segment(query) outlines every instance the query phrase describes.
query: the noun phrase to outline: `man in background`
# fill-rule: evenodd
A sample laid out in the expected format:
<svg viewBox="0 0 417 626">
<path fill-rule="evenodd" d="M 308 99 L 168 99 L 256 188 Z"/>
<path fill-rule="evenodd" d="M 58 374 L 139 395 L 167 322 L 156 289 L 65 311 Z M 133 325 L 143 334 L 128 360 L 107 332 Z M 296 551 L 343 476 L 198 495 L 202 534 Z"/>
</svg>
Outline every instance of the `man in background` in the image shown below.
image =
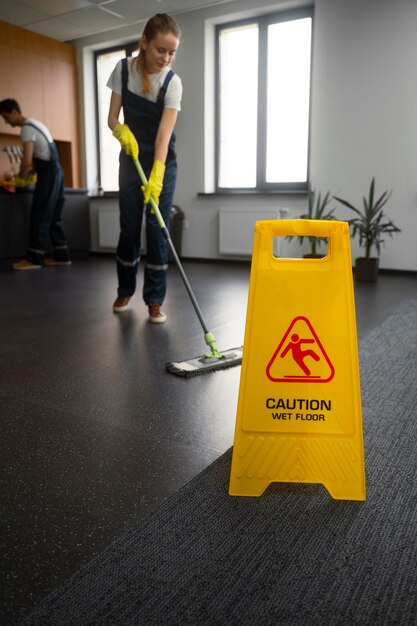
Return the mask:
<svg viewBox="0 0 417 626">
<path fill-rule="evenodd" d="M 20 138 L 23 145 L 23 154 L 18 178 L 25 179 L 36 173 L 37 179 L 30 215 L 29 245 L 24 259 L 13 264 L 13 270 L 30 270 L 39 269 L 43 266 L 71 265 L 68 246 L 63 224 L 62 214 L 64 202 L 64 178 L 56 146 L 47 127 L 39 121 L 24 116 L 17 101 L 13 99 L 0 100 L 0 114 L 6 123 L 14 127 L 21 127 Z M 49 237 L 53 247 L 53 258 L 45 258 L 46 251 L 48 246 Z"/>
</svg>

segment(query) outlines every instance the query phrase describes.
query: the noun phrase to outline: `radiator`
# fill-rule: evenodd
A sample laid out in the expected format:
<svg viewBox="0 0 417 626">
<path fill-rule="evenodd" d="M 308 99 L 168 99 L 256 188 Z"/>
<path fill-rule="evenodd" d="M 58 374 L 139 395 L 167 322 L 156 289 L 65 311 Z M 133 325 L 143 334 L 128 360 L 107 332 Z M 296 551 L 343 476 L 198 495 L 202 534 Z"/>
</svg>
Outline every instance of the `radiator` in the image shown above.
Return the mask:
<svg viewBox="0 0 417 626">
<path fill-rule="evenodd" d="M 97 226 L 98 248 L 103 251 L 116 250 L 118 243 L 120 230 L 119 215 L 119 209 L 101 208 L 97 208 Z M 145 211 L 141 229 L 140 254 L 146 254 L 146 238 L 145 215 Z"/>
<path fill-rule="evenodd" d="M 97 212 L 98 218 L 98 243 L 101 248 L 110 248 L 114 249 L 117 247 L 120 229 L 119 220 L 119 210 L 104 209 L 100 208 Z"/>
<path fill-rule="evenodd" d="M 252 250 L 254 234 L 255 221 L 283 219 L 288 215 L 288 209 L 254 210 L 245 211 L 222 208 L 219 211 L 219 253 L 224 254 L 246 256 L 252 254 Z M 274 237 L 274 252 L 275 256 L 279 256 L 279 239 Z"/>
</svg>

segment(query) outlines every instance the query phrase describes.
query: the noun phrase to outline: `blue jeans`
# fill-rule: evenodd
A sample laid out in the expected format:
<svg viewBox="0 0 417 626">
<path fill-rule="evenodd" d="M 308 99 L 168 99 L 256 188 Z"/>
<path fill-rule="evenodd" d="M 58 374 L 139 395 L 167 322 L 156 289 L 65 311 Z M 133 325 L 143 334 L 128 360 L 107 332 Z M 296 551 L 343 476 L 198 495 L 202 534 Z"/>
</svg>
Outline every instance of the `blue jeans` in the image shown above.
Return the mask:
<svg viewBox="0 0 417 626">
<path fill-rule="evenodd" d="M 132 159 L 122 151 L 120 155 L 119 185 L 120 233 L 117 251 L 118 293 L 120 297 L 132 296 L 136 289 L 136 278 L 138 266 L 140 259 L 140 248 L 141 230 L 144 205 L 140 179 Z M 165 299 L 169 253 L 168 246 L 155 216 L 147 206 L 146 211 L 146 230 L 147 250 L 144 274 L 143 297 L 146 304 L 153 303 L 161 304 Z M 163 187 L 159 200 L 159 208 L 168 230 L 176 179 L 177 166 L 175 162 L 166 165 Z M 142 166 L 148 178 L 152 167 L 152 162 L 144 162 Z"/>
<path fill-rule="evenodd" d="M 34 192 L 30 216 L 29 244 L 26 256 L 27 260 L 36 264 L 42 263 L 50 238 L 54 250 L 53 255 L 56 260 L 64 261 L 69 260 L 68 246 L 63 224 L 62 212 L 65 200 L 64 193 L 63 173 L 61 168 L 55 161 L 49 162 L 36 159 L 35 165 L 38 178 Z"/>
</svg>

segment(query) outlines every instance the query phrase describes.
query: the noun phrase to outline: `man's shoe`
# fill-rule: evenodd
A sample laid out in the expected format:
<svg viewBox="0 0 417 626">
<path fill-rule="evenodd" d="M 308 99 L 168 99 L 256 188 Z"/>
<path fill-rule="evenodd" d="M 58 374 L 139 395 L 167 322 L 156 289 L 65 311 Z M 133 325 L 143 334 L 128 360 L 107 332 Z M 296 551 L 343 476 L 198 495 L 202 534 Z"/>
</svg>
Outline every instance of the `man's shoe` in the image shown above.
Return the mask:
<svg viewBox="0 0 417 626">
<path fill-rule="evenodd" d="M 39 264 L 35 264 L 30 262 L 26 260 L 22 260 L 18 262 L 17 262 L 12 265 L 13 270 L 30 270 L 41 269 L 43 265 Z"/>
<path fill-rule="evenodd" d="M 148 305 L 149 317 L 149 321 L 152 323 L 162 323 L 166 322 L 167 318 L 166 314 L 162 311 L 161 312 L 160 306 L 162 305 L 155 303 Z"/>
<path fill-rule="evenodd" d="M 131 298 L 132 297 L 117 297 L 113 305 L 113 311 L 117 313 L 123 312 L 124 311 L 128 309 L 129 302 Z"/>
<path fill-rule="evenodd" d="M 71 260 L 59 261 L 61 260 L 56 260 L 52 258 L 46 258 L 44 261 L 44 265 L 48 267 L 57 266 L 68 266 L 72 265 L 72 261 Z"/>
</svg>

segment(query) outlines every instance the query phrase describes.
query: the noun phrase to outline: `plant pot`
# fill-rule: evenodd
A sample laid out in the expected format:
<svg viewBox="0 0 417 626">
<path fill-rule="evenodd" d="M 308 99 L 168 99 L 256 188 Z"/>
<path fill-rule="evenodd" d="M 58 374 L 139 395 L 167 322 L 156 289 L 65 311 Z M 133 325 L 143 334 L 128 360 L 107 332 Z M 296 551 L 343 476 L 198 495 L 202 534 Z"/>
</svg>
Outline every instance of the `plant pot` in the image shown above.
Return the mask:
<svg viewBox="0 0 417 626">
<path fill-rule="evenodd" d="M 371 258 L 361 257 L 356 259 L 355 268 L 355 277 L 356 281 L 361 282 L 376 282 L 378 278 L 379 258 Z"/>
</svg>

